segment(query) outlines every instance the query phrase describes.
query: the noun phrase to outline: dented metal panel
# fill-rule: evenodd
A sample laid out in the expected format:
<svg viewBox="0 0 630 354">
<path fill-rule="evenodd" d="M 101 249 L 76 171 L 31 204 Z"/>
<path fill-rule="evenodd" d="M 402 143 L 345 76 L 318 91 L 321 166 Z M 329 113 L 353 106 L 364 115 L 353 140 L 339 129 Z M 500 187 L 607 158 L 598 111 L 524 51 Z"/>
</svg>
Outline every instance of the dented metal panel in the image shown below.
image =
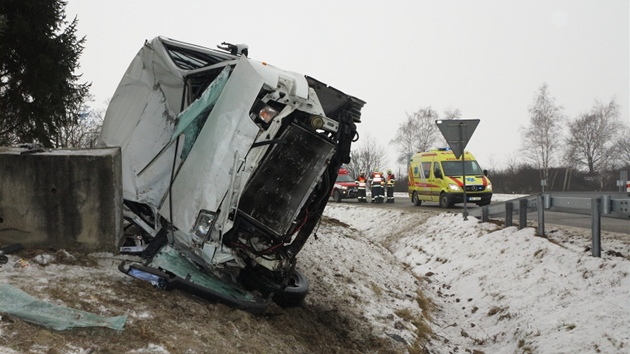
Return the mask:
<svg viewBox="0 0 630 354">
<path fill-rule="evenodd" d="M 137 173 L 153 159 L 168 143 L 171 137 L 176 117 L 180 110 L 183 85 L 183 75 L 172 63 L 160 41 L 157 38 L 145 44 L 133 60 L 123 77 L 108 107 L 100 136 L 100 146 L 120 146 L 122 155 L 123 199 L 140 202 L 157 206 L 168 186 L 170 170 L 172 166 L 173 146 L 166 155 L 171 157 L 158 160 L 141 176 L 137 178 Z"/>
<path fill-rule="evenodd" d="M 252 68 L 246 58 L 242 58 L 234 70 L 220 97 L 200 133 L 188 157 L 175 178 L 172 188 L 173 218 L 172 223 L 182 230 L 190 232 L 200 209 L 217 211 L 227 192 L 230 181 L 230 170 L 233 164 L 234 152 L 238 151 L 240 156 L 245 156 L 256 138 L 260 128 L 249 118 L 249 111 L 261 89 L 264 81 Z M 170 212 L 168 203 L 164 203 L 160 213 L 170 221 Z"/>
</svg>

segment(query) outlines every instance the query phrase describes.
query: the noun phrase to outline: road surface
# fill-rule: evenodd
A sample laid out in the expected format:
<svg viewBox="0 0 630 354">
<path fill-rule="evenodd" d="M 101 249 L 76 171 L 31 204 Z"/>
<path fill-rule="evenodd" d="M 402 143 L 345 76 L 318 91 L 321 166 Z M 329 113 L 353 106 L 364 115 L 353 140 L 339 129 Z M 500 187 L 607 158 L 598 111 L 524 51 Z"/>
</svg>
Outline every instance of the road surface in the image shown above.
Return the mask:
<svg viewBox="0 0 630 354">
<path fill-rule="evenodd" d="M 400 193 L 396 193 L 395 203 L 390 203 L 376 204 L 369 202 L 370 198 L 368 196 L 368 203 L 360 203 L 355 199 L 343 199 L 341 203 L 345 203 L 362 207 L 389 208 L 405 209 L 405 210 L 439 214 L 443 212 L 463 213 L 464 209 L 463 204 L 458 204 L 451 208 L 440 208 L 437 202 L 423 202 L 421 206 L 414 206 L 411 202 L 409 198 Z M 544 214 L 545 224 L 551 224 L 591 229 L 591 215 L 585 215 L 555 212 L 546 210 Z M 601 217 L 601 227 L 602 231 L 622 233 L 630 235 L 630 220 Z M 527 220 L 537 222 L 537 212 L 532 212 L 527 215 Z M 471 210 L 481 208 L 474 204 L 468 204 L 467 207 Z M 518 215 L 514 215 L 513 219 L 515 223 L 518 222 Z M 331 198 L 329 202 L 334 203 Z M 505 202 L 505 199 L 500 200 Z"/>
</svg>

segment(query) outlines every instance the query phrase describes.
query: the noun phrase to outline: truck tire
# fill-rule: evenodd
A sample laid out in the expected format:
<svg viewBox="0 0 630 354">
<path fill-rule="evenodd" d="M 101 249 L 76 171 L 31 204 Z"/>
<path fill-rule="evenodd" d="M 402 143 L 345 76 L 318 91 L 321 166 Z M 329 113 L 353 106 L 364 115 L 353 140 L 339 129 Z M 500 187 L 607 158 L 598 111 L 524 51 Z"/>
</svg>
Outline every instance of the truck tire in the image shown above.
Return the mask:
<svg viewBox="0 0 630 354">
<path fill-rule="evenodd" d="M 272 300 L 278 305 L 282 307 L 294 307 L 300 305 L 307 295 L 310 287 L 308 280 L 303 274 L 296 270 L 294 270 L 289 279 L 289 283 L 286 287 L 281 284 L 281 281 L 268 272 L 260 272 L 242 271 L 240 277 L 242 282 L 246 289 L 251 290 L 257 290 L 265 297 L 273 294 Z"/>
<path fill-rule="evenodd" d="M 412 195 L 412 203 L 416 206 L 420 206 L 422 202 L 419 198 L 416 191 L 414 191 Z"/>
</svg>

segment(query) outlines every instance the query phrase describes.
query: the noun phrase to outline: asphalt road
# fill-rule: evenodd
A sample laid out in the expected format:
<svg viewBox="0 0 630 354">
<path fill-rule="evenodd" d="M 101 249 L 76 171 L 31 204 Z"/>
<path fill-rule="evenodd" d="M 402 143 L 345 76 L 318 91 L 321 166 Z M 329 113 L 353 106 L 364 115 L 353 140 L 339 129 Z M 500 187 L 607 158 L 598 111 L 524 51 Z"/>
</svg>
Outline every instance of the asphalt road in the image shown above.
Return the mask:
<svg viewBox="0 0 630 354">
<path fill-rule="evenodd" d="M 444 209 L 439 207 L 438 203 L 427 202 L 423 202 L 421 206 L 415 206 L 411 203 L 410 198 L 397 196 L 394 203 L 390 203 L 376 204 L 369 202 L 370 198 L 368 196 L 368 203 L 360 203 L 355 199 L 343 199 L 341 203 L 373 208 L 393 208 L 428 213 L 434 213 L 436 214 L 444 212 L 463 213 L 464 209 L 463 204 L 458 204 L 451 208 Z M 590 230 L 592 224 L 590 215 L 585 215 L 555 212 L 546 210 L 544 214 L 545 225 L 550 224 L 582 228 Z M 601 230 L 610 232 L 623 233 L 630 235 L 630 220 L 605 217 L 601 217 Z M 537 222 L 537 212 L 532 212 L 527 215 L 527 220 Z M 470 210 L 481 208 L 474 204 L 468 204 L 467 207 Z M 518 223 L 518 215 L 514 215 L 513 221 Z M 328 203 L 336 203 L 331 199 Z"/>
</svg>

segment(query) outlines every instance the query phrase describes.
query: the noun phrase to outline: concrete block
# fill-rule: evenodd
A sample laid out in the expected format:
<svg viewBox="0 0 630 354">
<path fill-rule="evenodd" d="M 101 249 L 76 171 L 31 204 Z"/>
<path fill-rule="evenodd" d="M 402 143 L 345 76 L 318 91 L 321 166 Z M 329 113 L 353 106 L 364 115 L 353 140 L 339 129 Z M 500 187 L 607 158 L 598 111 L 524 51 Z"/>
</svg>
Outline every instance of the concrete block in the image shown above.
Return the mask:
<svg viewBox="0 0 630 354">
<path fill-rule="evenodd" d="M 25 246 L 32 246 L 59 249 L 76 249 L 94 251 L 116 251 L 118 242 L 123 234 L 122 175 L 121 168 L 121 154 L 119 148 L 63 150 L 44 150 L 43 152 L 27 153 L 28 149 L 0 147 L 0 244 L 5 245 L 20 242 Z"/>
</svg>

